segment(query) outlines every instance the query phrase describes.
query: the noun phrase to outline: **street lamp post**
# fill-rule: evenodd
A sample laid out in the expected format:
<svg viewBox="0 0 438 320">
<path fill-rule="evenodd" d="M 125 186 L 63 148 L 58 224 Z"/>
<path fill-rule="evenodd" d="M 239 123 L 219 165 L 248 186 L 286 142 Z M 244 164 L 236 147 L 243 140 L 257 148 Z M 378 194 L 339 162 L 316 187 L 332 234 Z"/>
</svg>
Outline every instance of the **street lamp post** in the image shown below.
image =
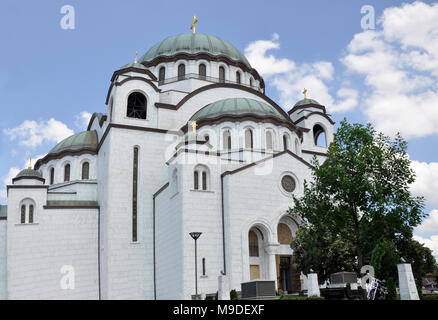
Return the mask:
<svg viewBox="0 0 438 320">
<path fill-rule="evenodd" d="M 197 281 L 197 240 L 201 235 L 203 233 L 199 232 L 192 232 L 188 234 L 195 240 L 195 293 L 196 299 L 198 298 Z"/>
</svg>

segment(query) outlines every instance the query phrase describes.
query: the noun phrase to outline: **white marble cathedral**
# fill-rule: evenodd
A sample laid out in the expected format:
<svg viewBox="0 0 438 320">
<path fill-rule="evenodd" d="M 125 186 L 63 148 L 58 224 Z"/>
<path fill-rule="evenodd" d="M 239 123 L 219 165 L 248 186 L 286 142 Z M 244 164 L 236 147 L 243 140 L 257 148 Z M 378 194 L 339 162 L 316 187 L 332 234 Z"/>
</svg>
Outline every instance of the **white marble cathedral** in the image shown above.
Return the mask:
<svg viewBox="0 0 438 320">
<path fill-rule="evenodd" d="M 258 279 L 275 280 L 278 289 L 290 292 L 299 290 L 299 274 L 294 267 L 290 242 L 300 222 L 286 211 L 293 205 L 292 194 L 302 195 L 304 180 L 311 178 L 310 162 L 314 156 L 323 162 L 327 146 L 333 138 L 333 122 L 322 105 L 306 97 L 292 107 L 280 106 L 266 95 L 264 80 L 239 51 L 226 41 L 207 34 L 189 33 L 169 37 L 153 46 L 138 60 L 114 72 L 106 99 L 106 113 L 94 113 L 85 132 L 78 133 L 59 143 L 32 168 L 21 171 L 7 188 L 9 205 L 0 207 L 0 299 L 190 299 L 195 292 L 194 241 L 188 233 L 203 232 L 197 242 L 198 293 L 215 294 L 218 289 L 218 276 L 224 272 L 230 288 L 239 291 L 242 282 Z"/>
</svg>

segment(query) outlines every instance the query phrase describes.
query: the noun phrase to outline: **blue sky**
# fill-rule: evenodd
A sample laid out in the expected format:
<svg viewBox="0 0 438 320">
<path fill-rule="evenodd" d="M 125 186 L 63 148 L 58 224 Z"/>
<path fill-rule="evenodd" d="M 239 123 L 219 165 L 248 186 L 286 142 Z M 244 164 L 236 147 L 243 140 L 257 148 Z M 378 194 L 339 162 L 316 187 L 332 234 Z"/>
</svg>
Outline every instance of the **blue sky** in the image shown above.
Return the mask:
<svg viewBox="0 0 438 320">
<path fill-rule="evenodd" d="M 409 153 L 418 176 L 414 192 L 426 196 L 426 211 L 432 215 L 417 232 L 418 236 L 438 254 L 438 86 L 438 7 L 434 2 L 369 1 L 255 1 L 53 1 L 16 1 L 2 0 L 0 4 L 0 109 L 0 203 L 6 203 L 5 185 L 16 171 L 23 168 L 30 154 L 34 157 L 44 155 L 64 136 L 83 130 L 89 113 L 105 111 L 105 99 L 112 73 L 126 63 L 132 62 L 137 49 L 141 56 L 154 44 L 170 35 L 188 32 L 193 14 L 198 16 L 197 32 L 212 34 L 228 41 L 248 56 L 252 65 L 262 73 L 267 86 L 267 94 L 287 110 L 300 98 L 302 87 L 308 87 L 308 96 L 325 104 L 337 123 L 345 117 L 352 122 L 371 122 L 379 129 L 390 135 L 399 130 L 409 141 Z M 65 30 L 60 27 L 61 9 L 66 4 L 75 8 L 75 30 Z M 376 21 L 375 30 L 364 30 L 361 26 L 361 7 L 368 4 L 374 8 Z"/>
</svg>

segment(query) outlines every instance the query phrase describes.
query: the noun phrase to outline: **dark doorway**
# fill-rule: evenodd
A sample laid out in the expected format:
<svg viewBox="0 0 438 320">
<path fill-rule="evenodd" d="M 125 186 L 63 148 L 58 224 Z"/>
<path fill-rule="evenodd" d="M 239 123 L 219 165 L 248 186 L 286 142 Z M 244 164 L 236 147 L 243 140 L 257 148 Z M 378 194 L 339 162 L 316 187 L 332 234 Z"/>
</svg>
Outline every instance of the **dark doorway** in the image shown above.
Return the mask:
<svg viewBox="0 0 438 320">
<path fill-rule="evenodd" d="M 290 257 L 280 257 L 280 284 L 279 282 L 280 287 L 283 291 L 287 291 L 288 293 L 292 292 L 291 279 L 291 261 Z"/>
</svg>

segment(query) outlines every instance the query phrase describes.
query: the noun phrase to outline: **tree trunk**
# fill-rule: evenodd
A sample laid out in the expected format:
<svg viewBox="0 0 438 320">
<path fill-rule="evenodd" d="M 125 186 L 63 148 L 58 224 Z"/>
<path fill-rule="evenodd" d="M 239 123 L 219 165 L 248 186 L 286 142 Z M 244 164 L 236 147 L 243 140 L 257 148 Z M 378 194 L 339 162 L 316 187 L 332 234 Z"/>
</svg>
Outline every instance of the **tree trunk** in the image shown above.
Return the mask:
<svg viewBox="0 0 438 320">
<path fill-rule="evenodd" d="M 357 209 L 355 205 L 353 203 L 353 207 L 352 214 L 354 223 L 355 233 L 355 242 L 358 265 L 359 272 L 362 267 L 363 263 L 363 255 L 361 246 L 360 235 L 360 229 L 359 227 L 360 225 L 357 213 Z"/>
</svg>

